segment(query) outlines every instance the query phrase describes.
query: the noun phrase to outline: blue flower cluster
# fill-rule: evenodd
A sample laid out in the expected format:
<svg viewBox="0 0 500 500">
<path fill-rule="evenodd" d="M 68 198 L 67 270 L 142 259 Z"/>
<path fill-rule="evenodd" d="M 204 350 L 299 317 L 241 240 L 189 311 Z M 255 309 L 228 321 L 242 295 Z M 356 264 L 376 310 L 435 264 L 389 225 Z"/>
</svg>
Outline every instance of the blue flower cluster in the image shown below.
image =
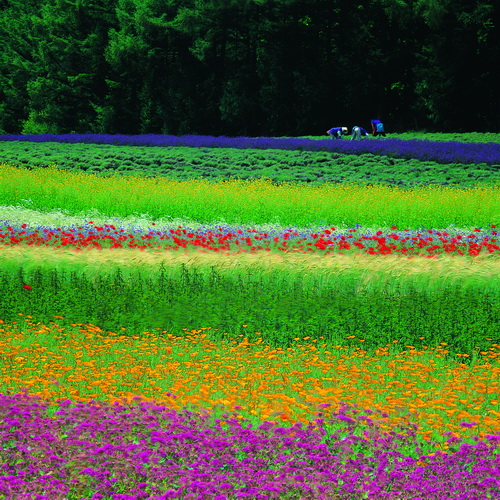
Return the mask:
<svg viewBox="0 0 500 500">
<path fill-rule="evenodd" d="M 344 154 L 369 154 L 425 161 L 435 161 L 441 163 L 458 163 L 463 164 L 484 163 L 500 167 L 500 143 L 468 143 L 453 141 L 441 141 L 388 139 L 377 139 L 361 141 L 332 141 L 328 139 L 318 140 L 303 138 L 229 137 L 221 136 L 217 137 L 189 135 L 182 136 L 162 135 L 114 135 L 92 134 L 65 134 L 61 135 L 42 134 L 38 135 L 0 135 L 0 141 L 21 141 L 79 143 L 173 147 L 183 146 L 192 147 L 250 149 L 272 149 L 318 151 L 327 151 Z"/>
</svg>

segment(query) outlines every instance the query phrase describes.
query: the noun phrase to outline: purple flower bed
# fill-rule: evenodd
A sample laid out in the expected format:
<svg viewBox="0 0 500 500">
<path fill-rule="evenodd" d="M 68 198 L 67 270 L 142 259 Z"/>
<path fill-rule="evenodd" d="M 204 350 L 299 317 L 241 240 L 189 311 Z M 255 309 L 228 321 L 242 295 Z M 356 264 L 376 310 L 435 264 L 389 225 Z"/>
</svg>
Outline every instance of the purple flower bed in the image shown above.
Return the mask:
<svg viewBox="0 0 500 500">
<path fill-rule="evenodd" d="M 485 440 L 468 445 L 455 438 L 448 439 L 449 452 L 424 455 L 416 436 L 416 425 L 406 425 L 389 432 L 382 432 L 379 421 L 383 414 L 346 406 L 326 419 L 316 418 L 315 424 L 281 427 L 265 421 L 257 427 L 233 414 L 216 419 L 207 414 L 187 410 L 179 412 L 152 403 L 140 402 L 136 405 L 77 404 L 61 400 L 56 407 L 26 394 L 0 396 L 0 497 L 8 499 L 158 499 L 318 499 L 477 499 L 500 498 L 500 473 L 499 436 L 486 436 Z"/>
<path fill-rule="evenodd" d="M 319 140 L 300 138 L 280 138 L 218 137 L 189 135 L 183 136 L 159 135 L 134 135 L 68 134 L 57 135 L 47 134 L 39 135 L 0 135 L 0 140 L 10 141 L 58 142 L 150 146 L 177 146 L 219 148 L 256 149 L 274 149 L 320 151 L 329 151 L 333 153 L 354 154 L 370 154 L 409 159 L 427 160 L 442 163 L 483 163 L 500 166 L 500 143 L 471 143 L 419 140 L 383 139 L 372 139 L 361 141 L 353 141 L 341 140 L 333 141 L 329 139 Z"/>
</svg>

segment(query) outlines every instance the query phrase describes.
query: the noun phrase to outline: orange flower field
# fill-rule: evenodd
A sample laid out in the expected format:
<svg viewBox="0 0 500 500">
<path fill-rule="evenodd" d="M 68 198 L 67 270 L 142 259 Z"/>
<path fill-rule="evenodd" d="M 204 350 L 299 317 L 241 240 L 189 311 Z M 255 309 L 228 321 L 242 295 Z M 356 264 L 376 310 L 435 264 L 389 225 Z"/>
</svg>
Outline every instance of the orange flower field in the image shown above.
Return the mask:
<svg viewBox="0 0 500 500">
<path fill-rule="evenodd" d="M 370 353 L 363 349 L 363 339 L 359 339 L 359 348 L 326 345 L 321 338 L 294 338 L 294 347 L 271 349 L 257 331 L 215 344 L 210 339 L 211 327 L 192 330 L 182 337 L 160 332 L 145 332 L 142 337 L 104 331 L 93 325 L 74 325 L 70 331 L 53 322 L 49 325 L 34 324 L 28 316 L 19 323 L 6 324 L 2 322 L 0 348 L 2 393 L 12 393 L 27 389 L 29 393 L 49 400 L 70 399 L 76 401 L 131 401 L 138 398 L 167 404 L 176 409 L 193 408 L 218 414 L 234 410 L 249 419 L 292 422 L 313 420 L 318 413 L 327 414 L 342 402 L 386 412 L 388 426 L 409 419 L 418 424 L 423 438 L 439 441 L 445 431 L 462 438 L 500 433 L 500 368 L 497 362 L 500 346 L 492 343 L 490 351 L 479 351 L 476 363 L 466 364 L 459 362 L 474 353 L 457 354 L 458 362 L 445 361 L 446 347 L 417 350 L 411 345 L 393 352 L 394 345 L 383 346 Z"/>
</svg>

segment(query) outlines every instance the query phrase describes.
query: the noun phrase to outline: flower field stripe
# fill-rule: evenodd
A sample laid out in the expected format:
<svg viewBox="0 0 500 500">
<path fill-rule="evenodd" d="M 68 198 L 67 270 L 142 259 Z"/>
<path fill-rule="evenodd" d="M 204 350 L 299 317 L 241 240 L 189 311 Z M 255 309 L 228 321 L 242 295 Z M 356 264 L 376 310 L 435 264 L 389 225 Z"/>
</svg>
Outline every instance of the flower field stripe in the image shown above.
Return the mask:
<svg viewBox="0 0 500 500">
<path fill-rule="evenodd" d="M 22 394 L 0 396 L 0 418 L 7 424 L 0 429 L 1 440 L 8 445 L 0 450 L 5 475 L 0 477 L 0 489 L 5 496 L 26 499 L 42 491 L 54 498 L 63 495 L 69 500 L 81 499 L 83 494 L 116 500 L 143 498 L 158 500 L 173 498 L 276 498 L 288 500 L 311 497 L 319 500 L 385 498 L 400 500 L 411 498 L 441 499 L 452 489 L 455 493 L 493 498 L 499 490 L 497 482 L 491 479 L 498 467 L 497 436 L 488 436 L 484 442 L 456 446 L 456 436 L 448 437 L 447 442 L 458 449 L 454 454 L 439 452 L 426 454 L 416 439 L 414 426 L 406 424 L 388 434 L 380 426 L 380 413 L 344 405 L 329 418 L 318 418 L 306 426 L 299 423 L 289 428 L 266 422 L 254 426 L 233 412 L 213 421 L 203 412 L 185 410 L 177 412 L 168 407 L 138 400 L 133 404 L 73 404 L 69 400 L 61 401 L 55 409 L 37 398 Z M 38 438 L 40 428 L 44 429 L 43 439 Z"/>
<path fill-rule="evenodd" d="M 30 208 L 42 211 L 65 210 L 72 215 L 94 210 L 111 217 L 125 217 L 135 214 L 147 214 L 154 219 L 166 216 L 210 224 L 224 220 L 231 224 L 257 224 L 275 222 L 285 226 L 305 227 L 313 225 L 352 227 L 359 225 L 366 227 L 388 227 L 392 225 L 403 229 L 436 228 L 453 226 L 460 227 L 483 227 L 493 224 L 497 225 L 500 214 L 500 190 L 498 186 L 464 189 L 440 187 L 417 187 L 410 189 L 400 189 L 383 186 L 335 185 L 309 186 L 297 185 L 276 186 L 265 180 L 251 181 L 231 180 L 219 184 L 202 180 L 174 181 L 163 178 L 156 179 L 115 177 L 105 178 L 87 174 L 67 172 L 52 168 L 32 170 L 21 169 L 2 164 L 0 168 L 0 206 L 18 206 L 21 200 L 29 200 Z"/>
<path fill-rule="evenodd" d="M 407 257 L 421 256 L 432 257 L 444 254 L 461 256 L 500 255 L 500 247 L 496 225 L 464 231 L 453 228 L 449 230 L 423 229 L 412 231 L 408 229 L 400 230 L 395 226 L 387 231 L 364 229 L 358 225 L 353 228 L 342 230 L 332 227 L 325 227 L 314 230 L 299 228 L 263 230 L 225 225 L 196 229 L 179 225 L 174 227 L 125 230 L 112 224 L 97 225 L 92 221 L 77 226 L 50 228 L 23 223 L 15 227 L 8 221 L 0 222 L 0 245 L 4 247 L 51 247 L 59 249 L 88 250 L 119 249 L 159 250 L 219 252 L 225 255 L 273 252 L 278 253 L 296 253 L 325 255 L 338 254 L 400 255 Z"/>
<path fill-rule="evenodd" d="M 468 134 L 466 141 L 450 135 L 415 134 L 355 141 L 332 141 L 314 137 L 292 138 L 70 135 L 0 136 L 4 148 L 0 156 L 0 499 L 129 500 L 138 498 L 326 500 L 500 499 L 500 182 L 500 134 Z"/>
<path fill-rule="evenodd" d="M 417 158 L 421 160 L 436 160 L 443 163 L 487 163 L 496 165 L 500 164 L 500 144 L 490 143 L 439 142 L 393 139 L 358 141 L 333 141 L 326 139 L 318 140 L 295 138 L 260 138 L 238 137 L 233 138 L 223 137 L 197 136 L 137 135 L 71 134 L 53 135 L 48 133 L 38 135 L 0 135 L 0 141 L 16 141 L 86 143 L 169 147 L 186 146 L 198 148 L 203 147 L 207 148 L 270 149 L 325 151 L 341 153 L 361 154 L 366 153 L 406 158 Z"/>
<path fill-rule="evenodd" d="M 462 438 L 500 434 L 499 366 L 497 362 L 500 345 L 494 344 L 473 366 L 449 360 L 446 346 L 419 350 L 407 345 L 402 351 L 393 344 L 381 346 L 370 354 L 363 347 L 351 348 L 326 344 L 322 339 L 296 338 L 292 348 L 271 348 L 259 332 L 228 338 L 220 343 L 211 341 L 211 328 L 205 327 L 180 335 L 147 331 L 141 336 L 128 336 L 123 332 L 106 332 L 92 325 L 75 325 L 70 328 L 61 328 L 57 320 L 49 325 L 36 324 L 26 317 L 21 323 L 1 323 L 0 355 L 4 361 L 0 372 L 1 392 L 5 394 L 18 393 L 24 389 L 47 400 L 104 401 L 109 403 L 131 401 L 135 397 L 166 404 L 177 410 L 190 406 L 218 414 L 237 409 L 239 414 L 254 421 L 271 420 L 287 425 L 313 420 L 319 406 L 328 403 L 333 407 L 320 409 L 323 416 L 336 411 L 345 403 L 386 412 L 386 429 L 403 422 L 408 417 L 419 426 L 419 433 L 424 440 L 442 441 L 445 431 Z"/>
</svg>

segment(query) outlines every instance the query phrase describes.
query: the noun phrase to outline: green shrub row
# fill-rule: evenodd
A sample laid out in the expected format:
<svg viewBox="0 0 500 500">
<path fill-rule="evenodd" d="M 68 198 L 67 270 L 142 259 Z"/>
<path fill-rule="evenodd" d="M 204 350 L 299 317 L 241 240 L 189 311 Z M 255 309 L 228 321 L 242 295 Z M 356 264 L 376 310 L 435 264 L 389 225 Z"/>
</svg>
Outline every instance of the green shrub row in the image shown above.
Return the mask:
<svg viewBox="0 0 500 500">
<path fill-rule="evenodd" d="M 456 186 L 472 186 L 480 184 L 496 184 L 500 178 L 498 168 L 485 164 L 441 164 L 431 161 L 408 160 L 368 154 L 364 155 L 347 155 L 325 152 L 270 150 L 242 150 L 222 148 L 197 148 L 179 147 L 175 148 L 81 144 L 9 142 L 2 142 L 0 162 L 31 168 L 40 168 L 55 164 L 63 169 L 74 171 L 78 170 L 102 176 L 114 175 L 156 177 L 166 177 L 178 180 L 201 178 L 219 182 L 230 178 L 252 179 L 267 178 L 276 183 L 309 183 L 313 184 L 353 182 L 357 183 L 395 185 L 402 187 L 433 184 Z"/>
<path fill-rule="evenodd" d="M 359 275 L 350 272 L 324 277 L 306 276 L 256 268 L 230 271 L 215 267 L 188 267 L 183 264 L 157 268 L 154 272 L 137 269 L 123 272 L 119 267 L 112 272 L 94 274 L 46 267 L 27 269 L 13 267 L 0 269 L 0 319 L 11 321 L 18 319 L 18 312 L 33 316 L 33 321 L 48 324 L 56 316 L 64 316 L 56 323 L 68 326 L 73 323 L 94 324 L 105 330 L 118 332 L 123 326 L 130 335 L 160 329 L 178 335 L 185 329 L 208 327 L 217 328 L 220 335 L 261 332 L 271 344 L 288 347 L 296 336 L 323 337 L 334 344 L 360 346 L 366 349 L 376 348 L 397 340 L 401 346 L 436 346 L 445 341 L 453 352 L 470 353 L 476 347 L 486 348 L 497 339 L 500 328 L 500 287 L 465 286 L 459 281 L 443 283 L 427 289 L 416 282 L 407 283 L 396 277 L 389 277 L 377 285 L 360 287 Z M 23 288 L 27 283 L 32 289 Z"/>
</svg>

